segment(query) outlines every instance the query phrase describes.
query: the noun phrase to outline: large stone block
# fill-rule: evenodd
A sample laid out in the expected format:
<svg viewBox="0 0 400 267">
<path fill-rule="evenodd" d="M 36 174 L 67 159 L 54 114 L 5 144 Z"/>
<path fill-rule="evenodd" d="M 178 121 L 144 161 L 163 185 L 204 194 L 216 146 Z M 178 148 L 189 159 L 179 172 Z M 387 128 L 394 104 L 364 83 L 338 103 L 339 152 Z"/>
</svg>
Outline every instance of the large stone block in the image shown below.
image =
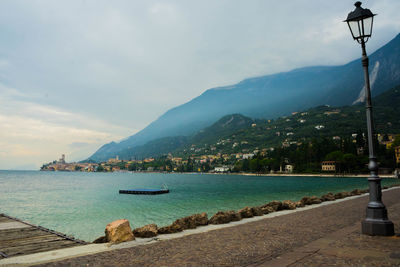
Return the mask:
<svg viewBox="0 0 400 267">
<path fill-rule="evenodd" d="M 107 242 L 117 243 L 134 240 L 135 239 L 133 234 L 128 220 L 124 219 L 120 219 L 110 223 L 106 226 L 105 233 L 105 235 Z"/>
</svg>

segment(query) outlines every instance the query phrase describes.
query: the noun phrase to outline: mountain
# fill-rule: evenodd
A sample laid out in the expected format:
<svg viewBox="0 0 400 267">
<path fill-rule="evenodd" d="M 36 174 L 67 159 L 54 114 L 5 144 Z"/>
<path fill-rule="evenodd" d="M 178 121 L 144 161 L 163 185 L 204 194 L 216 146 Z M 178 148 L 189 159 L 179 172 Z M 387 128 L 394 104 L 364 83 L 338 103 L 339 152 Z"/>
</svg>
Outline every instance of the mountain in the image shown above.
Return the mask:
<svg viewBox="0 0 400 267">
<path fill-rule="evenodd" d="M 314 138 L 331 138 L 337 136 L 344 138 L 349 138 L 352 134 L 362 132 L 366 135 L 367 133 L 365 105 L 360 103 L 355 105 L 338 107 L 334 107 L 323 105 L 299 112 L 273 120 L 255 120 L 252 124 L 221 134 L 211 131 L 209 127 L 199 132 L 210 137 L 206 139 L 198 139 L 194 138 L 188 139 L 187 145 L 178 148 L 173 154 L 182 157 L 212 154 L 252 153 L 255 150 L 260 150 L 275 147 L 297 145 L 303 142 L 307 142 Z M 373 98 L 375 125 L 375 133 L 386 134 L 396 134 L 400 133 L 400 93 L 400 85 Z M 251 120 L 252 119 L 243 117 L 243 119 Z"/>
<path fill-rule="evenodd" d="M 189 136 L 210 125 L 225 115 L 239 113 L 252 118 L 275 118 L 292 112 L 326 104 L 336 106 L 350 105 L 359 101 L 363 96 L 362 90 L 364 85 L 363 72 L 360 59 L 341 66 L 320 66 L 300 68 L 287 72 L 247 79 L 235 85 L 210 89 L 187 103 L 171 109 L 138 133 L 125 139 L 118 143 L 114 142 L 104 145 L 89 158 L 96 161 L 102 161 L 120 154 L 122 150 L 130 149 L 133 151 L 137 147 L 159 138 L 174 136 Z M 370 55 L 370 67 L 372 87 L 372 94 L 377 95 L 400 84 L 400 34 L 387 44 Z"/>
<path fill-rule="evenodd" d="M 255 120 L 239 114 L 234 114 L 225 116 L 210 126 L 189 137 L 181 136 L 160 138 L 137 147 L 123 150 L 118 154 L 121 159 L 139 159 L 149 157 L 158 157 L 171 153 L 176 156 L 185 157 L 219 153 L 223 154 L 242 153 L 251 153 L 255 150 L 294 144 L 315 138 L 339 136 L 348 138 L 354 133 L 362 132 L 366 134 L 366 118 L 365 107 L 363 103 L 349 106 L 335 107 L 324 105 L 294 113 L 289 116 L 284 116 L 274 120 Z M 373 98 L 374 111 L 376 128 L 376 133 L 400 133 L 400 89 L 400 85 Z"/>
<path fill-rule="evenodd" d="M 124 149 L 118 152 L 119 159 L 127 159 L 138 158 L 155 157 L 177 151 L 186 147 L 193 143 L 201 143 L 214 142 L 216 137 L 217 138 L 231 135 L 233 132 L 250 127 L 254 120 L 239 114 L 226 115 L 209 127 L 206 128 L 189 137 L 181 136 L 160 138 L 146 143 L 146 144 L 130 148 Z"/>
<path fill-rule="evenodd" d="M 244 116 L 240 114 L 233 114 L 231 115 L 227 115 L 223 117 L 211 126 L 201 130 L 189 139 L 190 143 L 197 143 L 199 142 L 204 143 L 216 141 L 215 140 L 216 137 L 223 138 L 230 135 L 234 132 L 250 127 L 255 121 L 252 119 Z"/>
</svg>

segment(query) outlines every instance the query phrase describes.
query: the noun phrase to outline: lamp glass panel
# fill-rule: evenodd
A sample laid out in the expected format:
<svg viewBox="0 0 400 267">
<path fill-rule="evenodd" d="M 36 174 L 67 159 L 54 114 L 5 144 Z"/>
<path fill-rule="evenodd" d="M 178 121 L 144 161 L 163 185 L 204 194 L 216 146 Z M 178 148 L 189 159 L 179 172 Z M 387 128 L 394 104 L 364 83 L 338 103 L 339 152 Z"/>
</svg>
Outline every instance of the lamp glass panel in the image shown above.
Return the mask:
<svg viewBox="0 0 400 267">
<path fill-rule="evenodd" d="M 364 36 L 371 36 L 372 32 L 373 17 L 368 17 L 370 18 L 367 18 L 363 20 L 364 26 Z"/>
<path fill-rule="evenodd" d="M 352 34 L 355 39 L 360 37 L 361 34 L 359 25 L 359 21 L 348 21 L 348 24 Z"/>
</svg>

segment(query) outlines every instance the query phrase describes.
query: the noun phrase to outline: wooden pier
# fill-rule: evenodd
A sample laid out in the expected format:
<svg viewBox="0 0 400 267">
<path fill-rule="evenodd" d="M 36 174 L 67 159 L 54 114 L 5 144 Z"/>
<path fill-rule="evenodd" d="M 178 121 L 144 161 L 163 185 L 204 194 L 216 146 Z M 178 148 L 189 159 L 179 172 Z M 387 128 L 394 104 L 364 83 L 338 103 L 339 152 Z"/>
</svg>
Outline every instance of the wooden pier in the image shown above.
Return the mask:
<svg viewBox="0 0 400 267">
<path fill-rule="evenodd" d="M 0 259 L 30 254 L 77 246 L 84 245 L 86 244 L 86 242 L 69 237 L 61 233 L 56 232 L 43 227 L 33 225 L 15 218 L 8 216 L 4 214 L 0 214 Z"/>
</svg>

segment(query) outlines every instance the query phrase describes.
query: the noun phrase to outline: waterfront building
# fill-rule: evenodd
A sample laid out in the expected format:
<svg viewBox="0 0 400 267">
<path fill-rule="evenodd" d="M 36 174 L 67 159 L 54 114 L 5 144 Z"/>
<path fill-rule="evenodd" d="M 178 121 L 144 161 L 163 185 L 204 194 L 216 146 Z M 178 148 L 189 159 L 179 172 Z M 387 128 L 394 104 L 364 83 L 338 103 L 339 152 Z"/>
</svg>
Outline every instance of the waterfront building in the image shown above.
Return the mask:
<svg viewBox="0 0 400 267">
<path fill-rule="evenodd" d="M 293 165 L 289 164 L 285 165 L 285 172 L 288 173 L 292 173 L 293 171 Z"/>
<path fill-rule="evenodd" d="M 119 159 L 118 155 L 117 154 L 116 158 L 110 158 L 108 161 L 108 163 L 118 163 L 122 161 L 120 160 Z"/>
<path fill-rule="evenodd" d="M 322 167 L 322 171 L 336 171 L 336 162 L 334 161 L 324 161 L 321 163 Z"/>
<path fill-rule="evenodd" d="M 65 154 L 62 154 L 61 158 L 59 159 L 58 163 L 63 164 L 67 163 L 65 161 Z"/>
<path fill-rule="evenodd" d="M 219 173 L 227 172 L 231 169 L 230 168 L 226 166 L 221 166 L 223 167 L 215 167 L 214 170 L 216 172 L 221 172 Z"/>
<path fill-rule="evenodd" d="M 395 151 L 396 163 L 399 164 L 400 164 L 400 146 L 396 146 L 398 147 L 395 147 Z"/>
</svg>

